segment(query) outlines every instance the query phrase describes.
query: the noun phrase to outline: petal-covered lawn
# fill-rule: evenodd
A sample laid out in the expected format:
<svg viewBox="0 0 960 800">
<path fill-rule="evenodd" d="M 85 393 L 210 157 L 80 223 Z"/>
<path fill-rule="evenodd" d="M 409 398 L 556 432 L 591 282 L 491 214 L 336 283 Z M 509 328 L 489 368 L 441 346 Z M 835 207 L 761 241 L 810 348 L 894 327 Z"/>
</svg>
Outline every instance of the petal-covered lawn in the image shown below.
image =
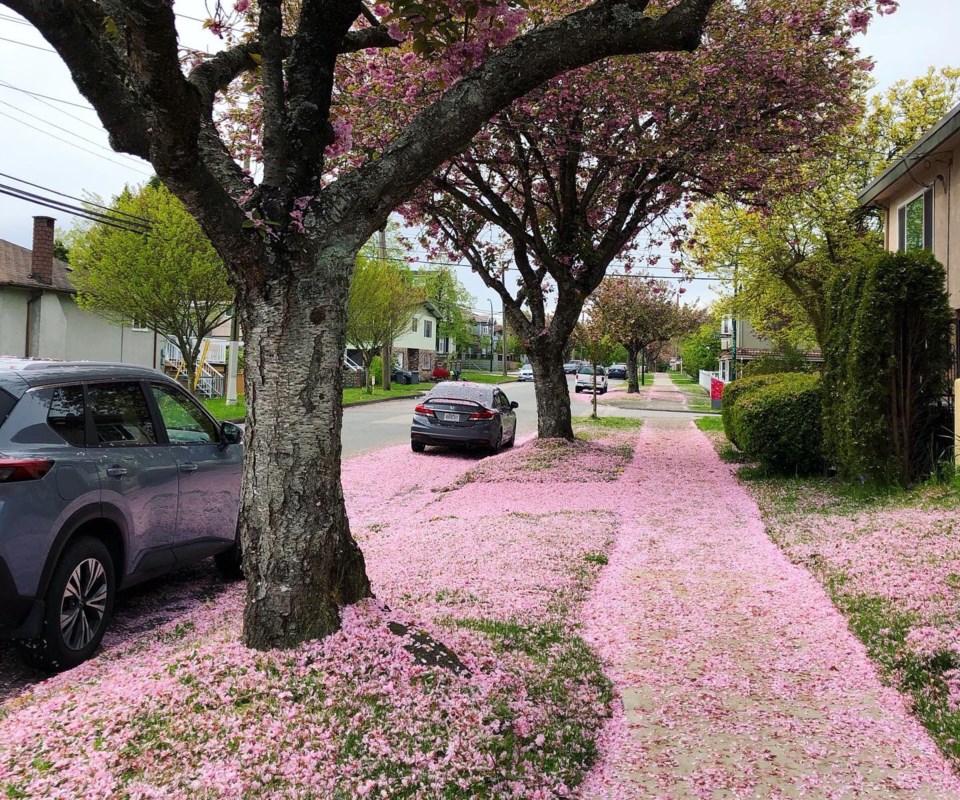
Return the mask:
<svg viewBox="0 0 960 800">
<path fill-rule="evenodd" d="M 671 798 L 960 798 L 960 785 L 896 691 L 882 686 L 865 652 L 809 571 L 790 563 L 766 535 L 755 504 L 699 432 L 686 422 L 651 421 L 638 434 L 636 421 L 608 419 L 580 424 L 577 443 L 524 442 L 496 457 L 390 448 L 348 460 L 344 466 L 344 490 L 353 530 L 364 551 L 377 598 L 345 611 L 341 632 L 287 653 L 258 653 L 239 645 L 242 587 L 225 588 L 201 569 L 130 596 L 102 655 L 72 672 L 39 682 L 13 680 L 0 688 L 0 796 L 38 798 L 311 798 Z M 424 663 L 415 656 L 439 642 L 454 653 L 458 670 Z M 892 580 L 885 583 L 897 597 L 935 603 L 921 585 L 900 589 Z M 871 555 L 862 571 L 849 580 L 873 580 L 881 560 Z M 406 637 L 391 632 L 390 623 L 406 625 Z"/>
<path fill-rule="evenodd" d="M 257 653 L 238 644 L 242 591 L 238 585 L 221 592 L 211 579 L 209 600 L 199 599 L 195 581 L 143 603 L 144 618 L 125 617 L 100 657 L 68 673 L 9 693 L 0 711 L 0 796 L 40 798 L 380 798 L 568 797 L 594 759 L 596 734 L 610 711 L 609 687 L 596 659 L 576 634 L 576 609 L 599 570 L 617 525 L 609 492 L 600 498 L 594 490 L 613 485 L 632 455 L 627 434 L 595 435 L 589 441 L 557 446 L 526 442 L 495 458 L 393 447 L 345 463 L 344 488 L 354 532 L 363 547 L 377 599 L 346 611 L 340 633 L 288 653 Z M 419 643 L 413 636 L 430 636 L 453 651 L 466 670 L 419 664 L 409 650 Z M 163 599 L 175 610 L 155 618 L 147 613 Z M 389 631 L 390 622 L 401 622 L 414 633 L 404 638 Z"/>
<path fill-rule="evenodd" d="M 804 568 L 791 563 L 766 534 L 757 506 L 701 433 L 688 423 L 669 424 L 651 419 L 640 435 L 635 458 L 621 480 L 623 521 L 606 567 L 586 606 L 587 639 L 600 652 L 624 704 L 604 733 L 604 758 L 583 789 L 585 798 L 958 798 L 960 783 L 895 689 L 883 686 L 866 652 L 822 588 Z"/>
</svg>

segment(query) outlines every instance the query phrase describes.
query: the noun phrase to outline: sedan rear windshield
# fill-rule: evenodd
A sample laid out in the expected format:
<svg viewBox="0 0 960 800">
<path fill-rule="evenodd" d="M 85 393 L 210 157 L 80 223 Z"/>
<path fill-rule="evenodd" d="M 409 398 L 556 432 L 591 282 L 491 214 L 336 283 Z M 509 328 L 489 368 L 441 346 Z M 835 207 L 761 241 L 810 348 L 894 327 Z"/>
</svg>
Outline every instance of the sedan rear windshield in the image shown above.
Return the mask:
<svg viewBox="0 0 960 800">
<path fill-rule="evenodd" d="M 469 401 L 489 406 L 492 402 L 492 389 L 486 386 L 455 382 L 445 382 L 438 385 L 429 393 L 428 400 L 440 400 L 445 398 Z"/>
<path fill-rule="evenodd" d="M 1 427 L 16 404 L 16 399 L 6 391 L 0 388 L 0 427 Z"/>
</svg>

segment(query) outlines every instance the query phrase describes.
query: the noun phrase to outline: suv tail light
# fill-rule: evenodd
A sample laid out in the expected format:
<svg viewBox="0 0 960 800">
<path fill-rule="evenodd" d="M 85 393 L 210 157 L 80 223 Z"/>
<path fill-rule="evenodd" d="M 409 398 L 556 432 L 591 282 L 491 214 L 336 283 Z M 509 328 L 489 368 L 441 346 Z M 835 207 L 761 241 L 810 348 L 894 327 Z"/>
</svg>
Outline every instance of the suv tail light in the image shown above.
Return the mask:
<svg viewBox="0 0 960 800">
<path fill-rule="evenodd" d="M 435 417 L 434 411 L 422 404 L 420 404 L 415 407 L 414 412 L 415 414 L 419 414 L 431 417 Z"/>
<path fill-rule="evenodd" d="M 495 414 L 491 411 L 485 409 L 481 411 L 473 413 L 469 416 L 469 420 L 489 420 L 494 418 Z"/>
<path fill-rule="evenodd" d="M 53 466 L 55 462 L 49 459 L 31 458 L 11 458 L 0 456 L 0 483 L 7 483 L 24 481 L 37 480 L 45 476 Z"/>
</svg>

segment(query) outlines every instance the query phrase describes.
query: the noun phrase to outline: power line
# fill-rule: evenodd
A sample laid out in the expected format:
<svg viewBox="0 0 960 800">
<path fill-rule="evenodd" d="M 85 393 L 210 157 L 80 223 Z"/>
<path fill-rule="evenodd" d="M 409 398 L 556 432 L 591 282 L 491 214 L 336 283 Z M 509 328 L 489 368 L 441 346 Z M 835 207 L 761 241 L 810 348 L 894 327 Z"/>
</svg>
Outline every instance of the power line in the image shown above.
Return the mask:
<svg viewBox="0 0 960 800">
<path fill-rule="evenodd" d="M 122 162 L 109 158 L 56 135 L 6 113 L 0 110 L 0 116 L 5 117 L 68 145 L 106 161 L 126 168 L 139 173 L 148 177 L 152 177 L 152 174 Z"/>
<path fill-rule="evenodd" d="M 30 26 L 31 24 L 29 21 L 12 16 L 4 14 L 0 14 L 0 20 L 2 20 L 18 24 Z"/>
<path fill-rule="evenodd" d="M 73 216 L 80 217 L 129 232 L 145 235 L 150 234 L 150 228 L 146 226 L 139 227 L 139 223 L 128 223 L 124 220 L 119 220 L 84 209 L 50 198 L 46 198 L 26 192 L 15 187 L 0 184 L 0 193 L 27 202 L 67 213 Z"/>
<path fill-rule="evenodd" d="M 0 37 L 0 41 L 2 41 L 41 51 L 55 54 L 58 52 L 53 49 L 36 45 L 30 44 L 13 39 L 2 37 Z"/>
<path fill-rule="evenodd" d="M 95 124 L 57 106 L 52 103 L 36 97 L 32 97 L 31 99 L 48 107 L 57 112 L 67 116 L 85 126 L 102 133 L 103 129 L 100 125 Z M 11 104 L 1 100 L 0 103 L 19 109 Z M 6 82 L 0 79 L 0 88 L 3 88 Z"/>
<path fill-rule="evenodd" d="M 131 214 L 93 202 L 87 199 L 81 198 L 63 193 L 38 184 L 27 181 L 5 173 L 0 172 L 0 176 L 37 189 L 63 197 L 81 202 L 87 205 L 107 211 L 113 214 L 117 214 L 151 226 L 153 221 L 147 218 Z"/>
<path fill-rule="evenodd" d="M 25 115 L 83 141 L 93 145 L 107 152 L 114 153 L 112 149 L 94 140 L 81 135 L 74 132 L 69 129 L 52 122 L 40 116 L 24 110 L 6 101 L 0 100 L 0 104 L 8 107 L 20 113 Z M 117 155 L 125 159 L 134 160 L 122 153 Z"/>
<path fill-rule="evenodd" d="M 89 105 L 69 101 L 24 89 L 13 85 L 0 79 L 0 88 L 5 88 L 20 92 L 35 98 L 41 98 L 55 102 L 91 111 L 96 111 L 93 107 Z"/>
</svg>

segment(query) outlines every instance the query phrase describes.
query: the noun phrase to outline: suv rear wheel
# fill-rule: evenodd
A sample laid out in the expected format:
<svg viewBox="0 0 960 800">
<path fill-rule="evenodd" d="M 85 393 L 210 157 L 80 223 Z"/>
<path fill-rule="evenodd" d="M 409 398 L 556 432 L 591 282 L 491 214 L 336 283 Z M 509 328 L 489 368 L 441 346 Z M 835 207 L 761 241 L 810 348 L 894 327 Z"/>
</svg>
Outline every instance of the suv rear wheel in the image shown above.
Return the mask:
<svg viewBox="0 0 960 800">
<path fill-rule="evenodd" d="M 44 614 L 40 637 L 20 642 L 20 651 L 25 661 L 38 668 L 57 671 L 69 669 L 90 658 L 99 646 L 112 615 L 116 589 L 115 571 L 111 556 L 102 541 L 91 537 L 82 537 L 70 543 L 64 551 L 54 571 L 46 594 Z"/>
</svg>

